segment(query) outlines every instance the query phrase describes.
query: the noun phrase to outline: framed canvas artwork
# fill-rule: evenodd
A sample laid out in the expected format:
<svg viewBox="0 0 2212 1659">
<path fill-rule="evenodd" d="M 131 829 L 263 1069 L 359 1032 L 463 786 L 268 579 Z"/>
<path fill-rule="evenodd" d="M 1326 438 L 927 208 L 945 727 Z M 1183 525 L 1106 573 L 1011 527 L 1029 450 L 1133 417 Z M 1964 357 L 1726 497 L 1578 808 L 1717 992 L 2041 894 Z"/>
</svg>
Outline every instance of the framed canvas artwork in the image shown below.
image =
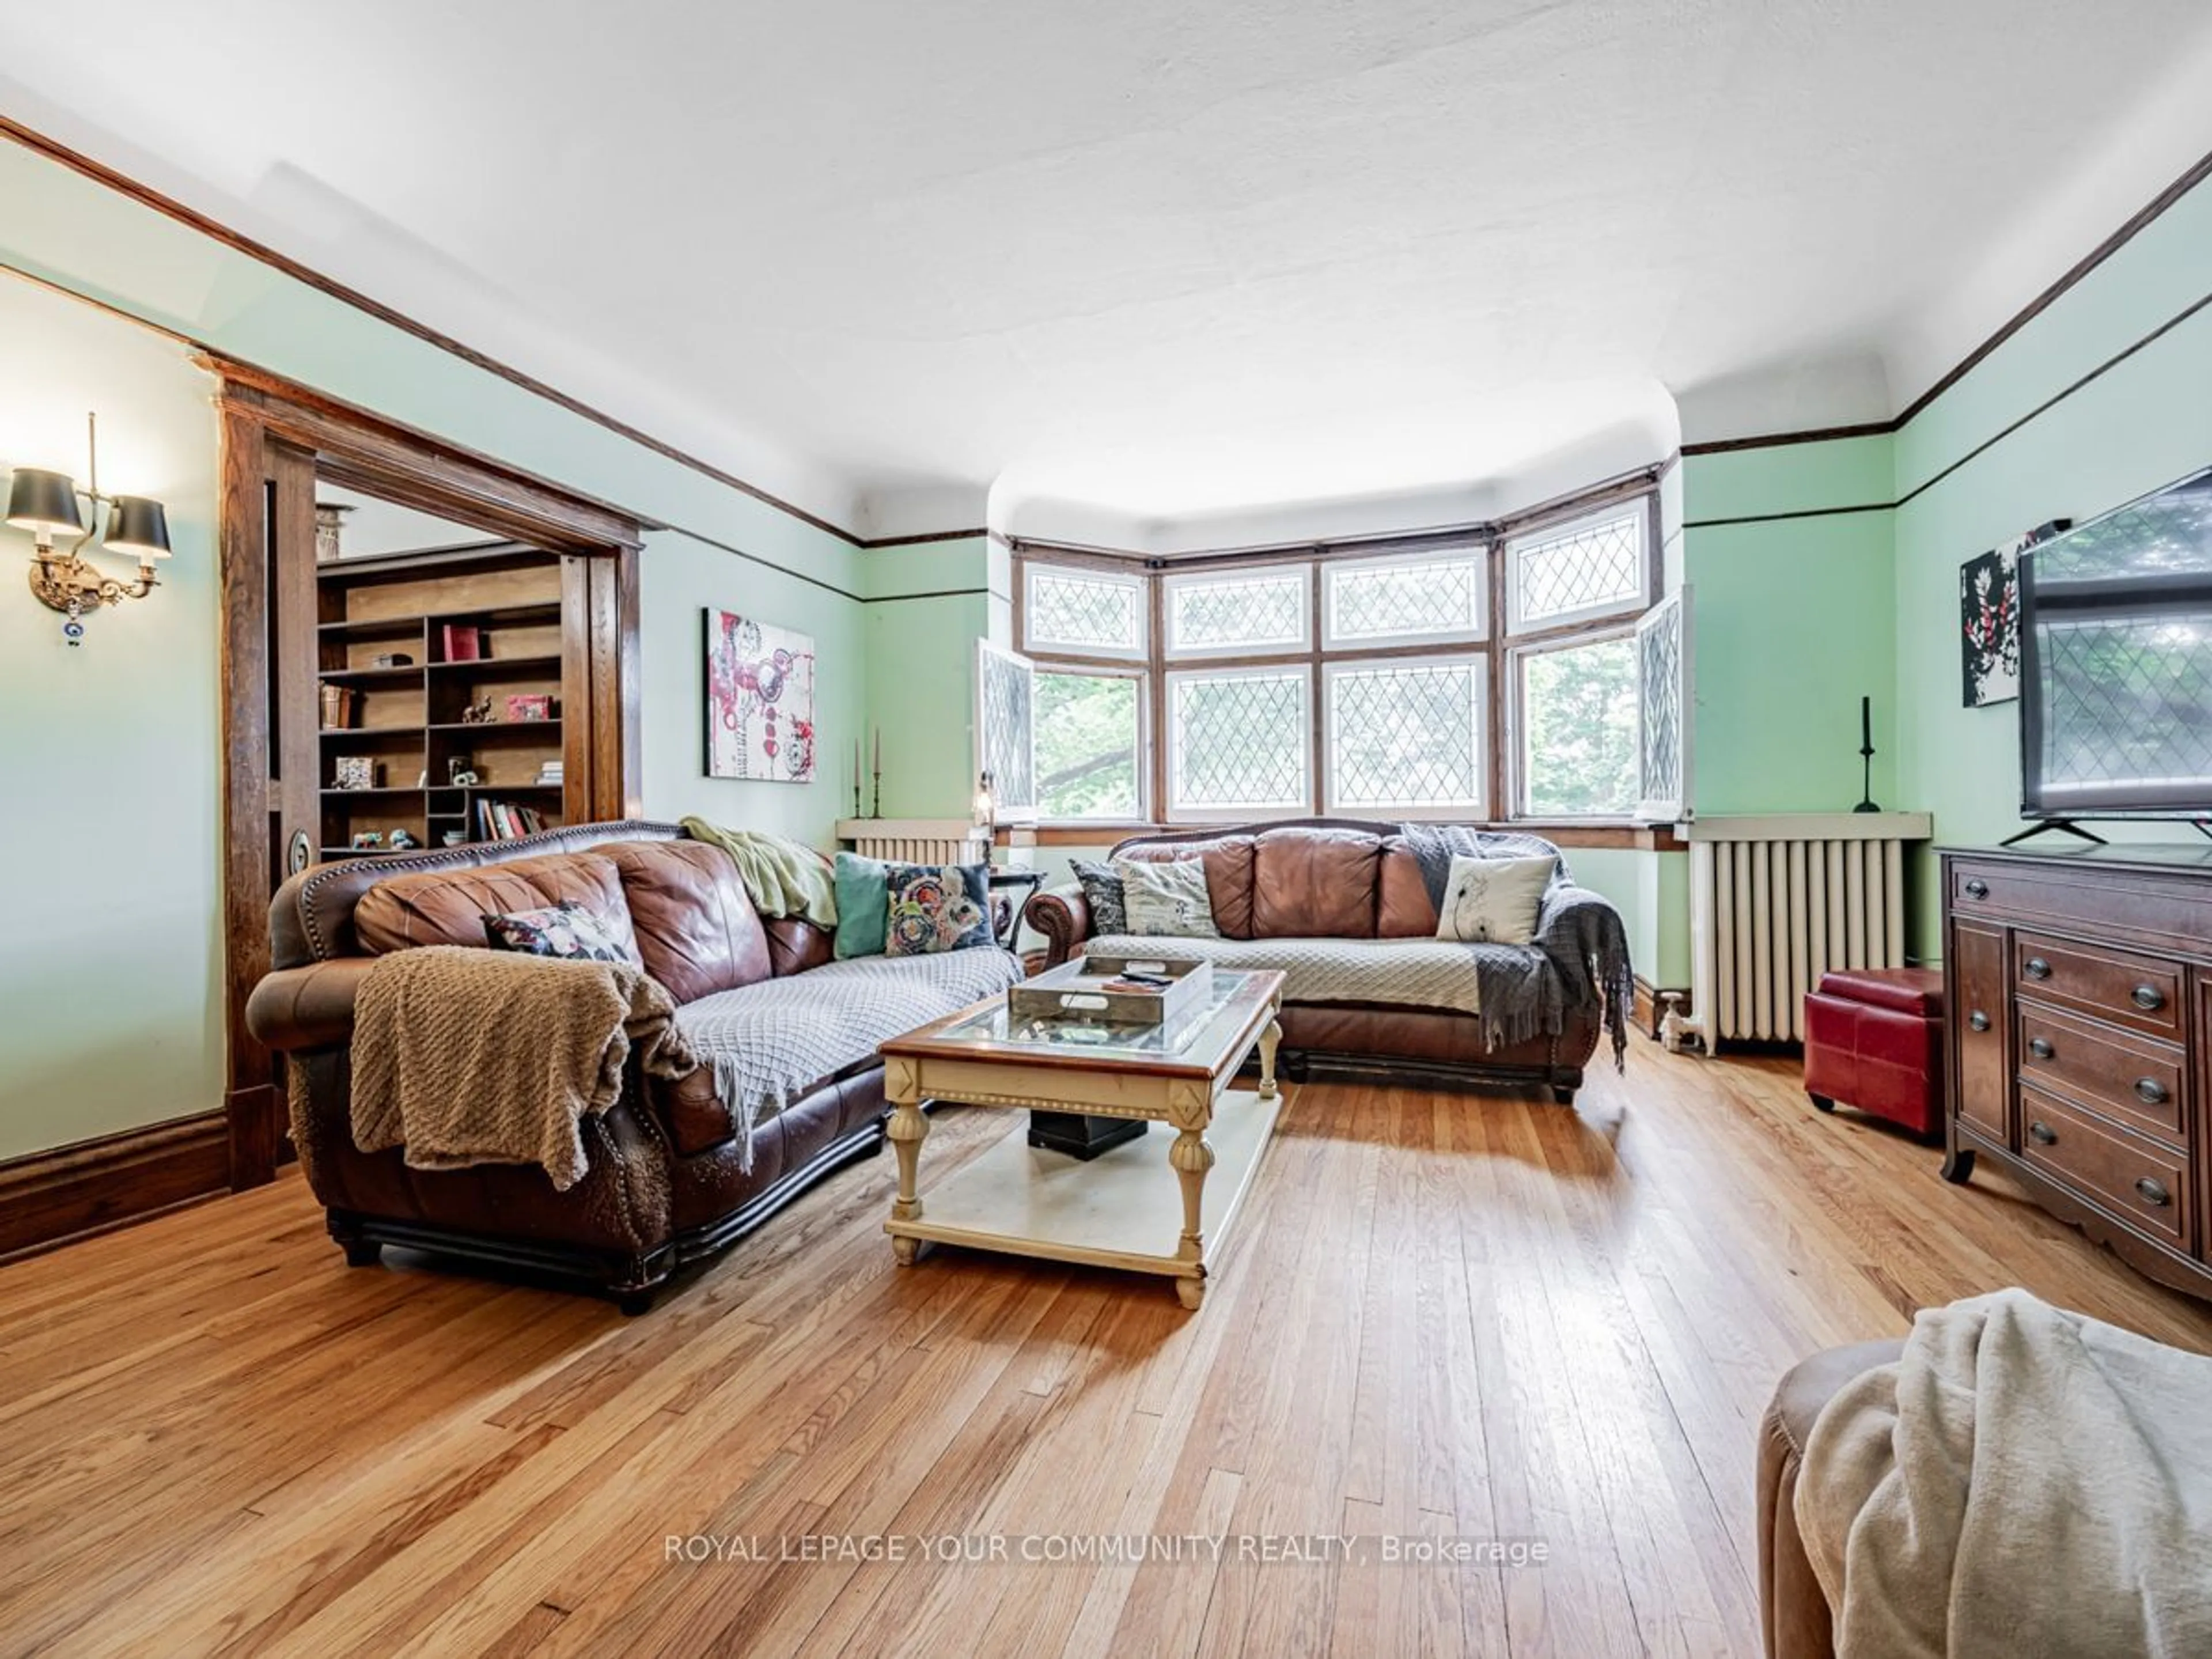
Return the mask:
<svg viewBox="0 0 2212 1659">
<path fill-rule="evenodd" d="M 2029 549 L 2071 527 L 2071 520 L 2056 520 L 1965 562 L 1960 572 L 1962 690 L 1964 707 L 1983 707 L 2015 699 L 2019 694 L 2019 558 Z"/>
<path fill-rule="evenodd" d="M 706 768 L 710 777 L 800 783 L 812 781 L 815 770 L 815 645 L 811 636 L 711 607 L 705 611 Z"/>
</svg>

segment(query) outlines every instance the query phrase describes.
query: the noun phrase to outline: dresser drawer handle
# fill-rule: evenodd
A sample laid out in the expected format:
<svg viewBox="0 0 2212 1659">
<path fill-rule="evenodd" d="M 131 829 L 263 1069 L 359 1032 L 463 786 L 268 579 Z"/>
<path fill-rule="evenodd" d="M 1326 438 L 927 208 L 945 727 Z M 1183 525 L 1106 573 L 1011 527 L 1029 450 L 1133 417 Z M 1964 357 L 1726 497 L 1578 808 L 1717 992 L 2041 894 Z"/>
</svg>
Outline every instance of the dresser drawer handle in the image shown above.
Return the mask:
<svg viewBox="0 0 2212 1659">
<path fill-rule="evenodd" d="M 2163 1184 L 2151 1178 L 2146 1177 L 2138 1180 L 2134 1183 L 2136 1193 L 2149 1205 L 2158 1207 L 2164 1207 L 2171 1202 L 2170 1194 Z"/>
<path fill-rule="evenodd" d="M 1991 1022 L 1990 1017 L 1985 1012 L 1977 1009 L 1969 1013 L 1968 1023 L 1971 1030 L 1977 1032 L 1985 1032 L 1990 1029 Z"/>
<path fill-rule="evenodd" d="M 2039 1036 L 2031 1039 L 2027 1045 L 2031 1055 L 2039 1060 L 2048 1060 L 2055 1056 L 2055 1048 L 2050 1042 L 2043 1037 Z"/>
<path fill-rule="evenodd" d="M 2030 1137 L 2040 1144 L 2046 1146 L 2055 1145 L 2058 1138 L 2057 1133 L 2039 1120 L 2028 1124 L 2027 1132 Z"/>
<path fill-rule="evenodd" d="M 2155 1079 L 2147 1077 L 2137 1080 L 2134 1086 L 2134 1091 L 2140 1100 L 2149 1105 L 2162 1105 L 2169 1099 L 2169 1091 Z"/>
<path fill-rule="evenodd" d="M 2165 1006 L 2166 997 L 2159 988 L 2153 985 L 2146 983 L 2136 986 L 2131 994 L 2133 1001 L 2138 1007 L 2147 1011 L 2157 1011 Z"/>
<path fill-rule="evenodd" d="M 1978 878 L 1972 878 L 1964 883 L 1964 890 L 1969 897 L 1978 900 L 1985 899 L 1989 895 L 1990 890 L 1987 882 Z"/>
<path fill-rule="evenodd" d="M 2039 957 L 2029 958 L 2025 964 L 2025 971 L 2028 977 L 2040 981 L 2051 977 L 2051 970 L 2049 962 Z"/>
</svg>

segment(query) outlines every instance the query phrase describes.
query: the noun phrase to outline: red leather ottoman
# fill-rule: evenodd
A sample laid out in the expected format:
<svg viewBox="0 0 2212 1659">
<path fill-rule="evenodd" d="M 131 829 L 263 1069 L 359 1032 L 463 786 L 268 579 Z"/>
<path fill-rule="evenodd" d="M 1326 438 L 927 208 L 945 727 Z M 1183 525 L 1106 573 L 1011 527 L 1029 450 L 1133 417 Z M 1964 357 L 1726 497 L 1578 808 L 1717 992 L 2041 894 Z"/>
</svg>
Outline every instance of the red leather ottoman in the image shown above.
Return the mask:
<svg viewBox="0 0 2212 1659">
<path fill-rule="evenodd" d="M 1807 996 L 1804 1086 L 1816 1108 L 1826 1112 L 1840 1103 L 1906 1127 L 1924 1138 L 1942 1133 L 1944 1100 L 1942 1060 L 1942 975 L 1917 969 L 1832 969 L 1823 975 L 1819 988 Z"/>
</svg>

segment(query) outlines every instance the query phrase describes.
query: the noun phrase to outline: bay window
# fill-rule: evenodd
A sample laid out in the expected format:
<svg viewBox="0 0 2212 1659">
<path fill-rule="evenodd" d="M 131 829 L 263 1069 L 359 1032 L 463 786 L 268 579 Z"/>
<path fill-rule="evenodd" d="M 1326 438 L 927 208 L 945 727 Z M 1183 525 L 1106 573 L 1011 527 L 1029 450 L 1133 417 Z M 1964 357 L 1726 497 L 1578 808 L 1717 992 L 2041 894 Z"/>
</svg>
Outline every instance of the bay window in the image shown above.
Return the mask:
<svg viewBox="0 0 2212 1659">
<path fill-rule="evenodd" d="M 1638 623 L 1656 599 L 1656 499 L 1649 489 L 1499 529 L 1221 556 L 1143 558 L 1016 545 L 1017 646 L 1034 664 L 1038 816 L 1046 823 L 1195 822 L 1302 816 L 1626 821 L 1645 795 Z"/>
</svg>

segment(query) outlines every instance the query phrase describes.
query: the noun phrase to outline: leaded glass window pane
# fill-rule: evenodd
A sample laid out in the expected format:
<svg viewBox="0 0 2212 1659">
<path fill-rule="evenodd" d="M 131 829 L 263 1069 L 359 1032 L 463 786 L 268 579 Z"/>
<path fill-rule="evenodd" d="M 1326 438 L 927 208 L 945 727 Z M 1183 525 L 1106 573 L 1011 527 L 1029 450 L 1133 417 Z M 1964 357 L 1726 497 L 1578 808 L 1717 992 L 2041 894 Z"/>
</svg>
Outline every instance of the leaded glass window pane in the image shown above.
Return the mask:
<svg viewBox="0 0 2212 1659">
<path fill-rule="evenodd" d="M 1645 583 L 1644 508 L 1640 501 L 1626 511 L 1572 525 L 1509 544 L 1514 632 L 1641 606 Z"/>
<path fill-rule="evenodd" d="M 1308 675 L 1298 670 L 1181 673 L 1169 676 L 1169 725 L 1172 805 L 1176 811 L 1205 812 L 1303 809 L 1309 807 L 1310 716 Z"/>
<path fill-rule="evenodd" d="M 1305 648 L 1308 640 L 1309 567 L 1300 566 L 1256 574 L 1228 574 L 1217 577 L 1170 576 L 1166 582 L 1167 642 L 1170 655 L 1205 653 L 1255 654 Z"/>
<path fill-rule="evenodd" d="M 1142 656 L 1146 649 L 1146 589 L 1142 578 L 1072 567 L 1051 568 L 1028 566 L 1024 626 L 1027 648 L 1086 655 Z"/>
<path fill-rule="evenodd" d="M 1332 809 L 1408 809 L 1455 808 L 1479 811 L 1483 802 L 1486 746 L 1483 739 L 1485 664 L 1479 657 L 1446 661 L 1416 660 L 1331 669 L 1328 676 L 1329 803 Z"/>
<path fill-rule="evenodd" d="M 1483 637 L 1488 562 L 1482 550 L 1441 555 L 1327 566 L 1328 638 L 1332 648 L 1437 639 L 1471 640 Z"/>
</svg>

